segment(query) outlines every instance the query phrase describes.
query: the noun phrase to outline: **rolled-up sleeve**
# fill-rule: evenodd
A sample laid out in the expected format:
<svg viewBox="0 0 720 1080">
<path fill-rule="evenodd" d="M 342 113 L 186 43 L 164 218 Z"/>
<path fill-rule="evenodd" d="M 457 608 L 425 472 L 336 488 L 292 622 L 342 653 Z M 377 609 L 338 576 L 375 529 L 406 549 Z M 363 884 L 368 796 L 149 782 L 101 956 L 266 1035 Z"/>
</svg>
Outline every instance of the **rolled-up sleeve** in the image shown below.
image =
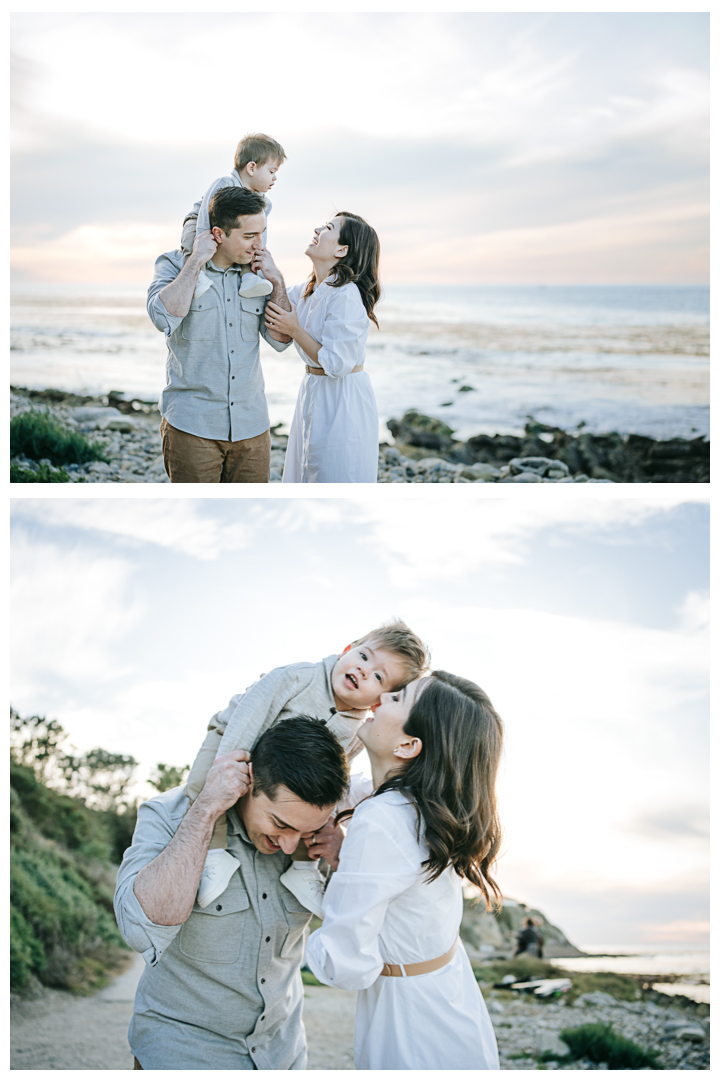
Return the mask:
<svg viewBox="0 0 720 1080">
<path fill-rule="evenodd" d="M 305 956 L 307 964 L 318 979 L 327 985 L 349 990 L 367 989 L 379 977 L 383 967 L 379 938 L 389 902 L 417 882 L 419 869 L 406 855 L 401 845 L 389 834 L 388 823 L 382 813 L 383 808 L 370 800 L 360 807 L 351 821 L 341 850 L 339 868 L 330 880 L 323 901 L 323 926 L 309 936 Z"/>
<path fill-rule="evenodd" d="M 368 318 L 359 296 L 340 289 L 332 289 L 333 294 L 322 330 L 321 347 L 318 353 L 317 361 L 328 377 L 341 378 L 351 373 L 353 368 L 364 361 L 364 347 L 367 335 Z"/>
<path fill-rule="evenodd" d="M 167 336 L 171 336 L 182 322 L 184 317 L 171 315 L 159 297 L 160 293 L 164 287 L 176 279 L 184 265 L 184 255 L 178 250 L 174 252 L 163 254 L 156 260 L 154 278 L 148 290 L 147 309 L 149 316 L 156 328 Z"/>
<path fill-rule="evenodd" d="M 141 805 L 131 847 L 125 853 L 118 875 L 114 906 L 117 923 L 123 938 L 134 951 L 141 953 L 149 966 L 156 965 L 183 925 L 166 926 L 153 923 L 145 913 L 134 892 L 134 883 L 138 873 L 164 850 L 172 838 L 181 819 L 174 823 L 163 807 L 151 801 Z M 187 808 L 187 800 L 183 798 L 183 806 Z"/>
</svg>

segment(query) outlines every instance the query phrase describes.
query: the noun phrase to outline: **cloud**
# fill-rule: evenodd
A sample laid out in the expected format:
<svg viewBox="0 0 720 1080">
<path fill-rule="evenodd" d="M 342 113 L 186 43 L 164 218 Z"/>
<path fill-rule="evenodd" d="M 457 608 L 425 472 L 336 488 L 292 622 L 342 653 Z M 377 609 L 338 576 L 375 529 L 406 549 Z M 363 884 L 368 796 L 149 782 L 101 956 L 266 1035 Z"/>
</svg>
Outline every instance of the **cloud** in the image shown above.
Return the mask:
<svg viewBox="0 0 720 1080">
<path fill-rule="evenodd" d="M 30 13 L 13 19 L 17 77 L 15 86 L 18 148 L 13 170 L 14 266 L 26 277 L 140 282 L 159 251 L 175 246 L 181 218 L 213 178 L 228 171 L 240 130 L 233 96 L 207 114 L 195 86 L 215 77 L 215 43 L 220 36 L 229 49 L 272 37 L 274 74 L 253 104 L 251 126 L 277 134 L 289 154 L 278 185 L 270 235 L 274 255 L 298 269 L 308 229 L 334 210 L 350 207 L 370 220 L 382 235 L 385 279 L 395 281 L 706 281 L 708 83 L 705 15 L 413 13 L 69 14 Z M 307 57 L 334 50 L 342 39 L 345 71 L 364 73 L 363 92 L 325 96 L 322 110 L 287 110 L 307 86 Z M 178 84 L 175 77 L 178 55 L 194 55 L 196 80 Z M 155 105 L 173 84 L 173 108 L 158 125 Z"/>
<path fill-rule="evenodd" d="M 710 601 L 709 592 L 702 590 L 696 590 L 688 593 L 679 612 L 682 626 L 687 632 L 705 632 L 709 630 L 710 620 Z"/>
<path fill-rule="evenodd" d="M 478 498 L 458 500 L 454 493 L 437 512 L 442 494 L 438 489 L 434 512 L 423 497 L 403 499 L 386 506 L 376 500 L 359 500 L 365 529 L 387 564 L 393 584 L 412 589 L 427 579 L 457 579 L 482 565 L 518 564 L 528 556 L 533 538 L 545 529 L 568 530 L 575 536 L 610 537 L 617 528 L 628 525 L 640 525 L 657 516 L 661 516 L 677 504 L 673 500 L 660 502 L 639 499 L 605 500 L 590 498 L 544 502 L 527 500 Z"/>
<path fill-rule="evenodd" d="M 618 827 L 638 834 L 650 840 L 664 841 L 679 838 L 697 838 L 705 840 L 709 838 L 709 819 L 708 808 L 705 804 L 692 803 L 649 808 L 646 812 L 635 817 Z"/>
<path fill-rule="evenodd" d="M 17 704 L 48 694 L 58 702 L 81 693 L 88 683 L 121 681 L 129 675 L 132 666 L 118 661 L 117 643 L 139 624 L 145 612 L 145 603 L 132 588 L 133 566 L 122 557 L 96 553 L 91 560 L 80 550 L 60 550 L 56 544 L 38 539 L 31 544 L 17 544 L 13 558 L 13 583 L 11 589 L 11 621 L 15 700 Z"/>
<path fill-rule="evenodd" d="M 79 529 L 110 534 L 120 540 L 138 544 L 152 544 L 171 549 L 203 561 L 214 560 L 224 553 L 245 549 L 251 544 L 251 530 L 237 518 L 224 522 L 201 501 L 140 499 L 90 500 L 80 498 L 66 501 L 42 500 L 15 501 L 14 515 L 17 522 L 42 523 L 43 527 Z"/>
</svg>

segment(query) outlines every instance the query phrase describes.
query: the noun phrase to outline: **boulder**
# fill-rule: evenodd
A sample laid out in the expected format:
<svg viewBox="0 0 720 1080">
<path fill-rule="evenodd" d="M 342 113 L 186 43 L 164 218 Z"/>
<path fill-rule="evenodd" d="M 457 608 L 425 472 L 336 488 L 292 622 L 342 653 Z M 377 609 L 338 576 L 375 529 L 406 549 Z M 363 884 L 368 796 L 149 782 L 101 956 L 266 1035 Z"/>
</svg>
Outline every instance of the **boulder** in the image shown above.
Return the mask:
<svg viewBox="0 0 720 1080">
<path fill-rule="evenodd" d="M 539 1055 L 550 1053 L 559 1057 L 564 1057 L 570 1054 L 570 1050 L 567 1044 L 557 1035 L 553 1032 L 548 1031 L 546 1032 L 539 1032 L 536 1038 L 536 1050 Z"/>
<path fill-rule="evenodd" d="M 588 1006 L 616 1006 L 619 1004 L 616 998 L 602 991 L 595 991 L 582 994 L 573 1002 L 573 1006 L 581 1008 Z"/>
</svg>

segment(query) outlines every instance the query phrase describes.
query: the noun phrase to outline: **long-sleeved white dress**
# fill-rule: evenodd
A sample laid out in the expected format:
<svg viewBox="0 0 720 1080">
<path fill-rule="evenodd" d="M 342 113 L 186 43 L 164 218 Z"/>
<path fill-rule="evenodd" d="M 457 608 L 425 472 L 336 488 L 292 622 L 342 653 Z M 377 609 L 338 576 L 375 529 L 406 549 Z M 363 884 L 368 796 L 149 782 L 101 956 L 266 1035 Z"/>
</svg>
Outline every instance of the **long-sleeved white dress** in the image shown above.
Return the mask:
<svg viewBox="0 0 720 1080">
<path fill-rule="evenodd" d="M 461 941 L 451 962 L 442 968 L 420 976 L 390 977 L 380 975 L 384 962 L 407 964 L 435 959 L 449 950 L 457 936 L 462 915 L 462 892 L 460 876 L 450 867 L 433 883 L 427 883 L 421 864 L 428 854 L 424 842 L 417 840 L 415 810 L 402 794 L 392 791 L 362 802 L 351 819 L 341 851 L 339 869 L 330 880 L 323 903 L 324 924 L 308 938 L 305 960 L 319 981 L 334 987 L 356 990 L 355 1063 L 357 1069 L 486 1070 L 499 1069 L 497 1045 L 490 1018 Z"/>
<path fill-rule="evenodd" d="M 369 376 L 366 371 L 351 373 L 354 366 L 364 363 L 366 342 L 370 323 L 357 286 L 351 282 L 336 289 L 324 280 L 307 299 L 302 296 L 305 284 L 288 289 L 288 298 L 296 306 L 300 325 L 321 345 L 317 361 L 311 360 L 295 342 L 295 347 L 304 363 L 325 369 L 325 376 L 306 373 L 300 388 L 288 442 L 282 483 L 377 483 L 379 430 L 377 409 Z"/>
</svg>

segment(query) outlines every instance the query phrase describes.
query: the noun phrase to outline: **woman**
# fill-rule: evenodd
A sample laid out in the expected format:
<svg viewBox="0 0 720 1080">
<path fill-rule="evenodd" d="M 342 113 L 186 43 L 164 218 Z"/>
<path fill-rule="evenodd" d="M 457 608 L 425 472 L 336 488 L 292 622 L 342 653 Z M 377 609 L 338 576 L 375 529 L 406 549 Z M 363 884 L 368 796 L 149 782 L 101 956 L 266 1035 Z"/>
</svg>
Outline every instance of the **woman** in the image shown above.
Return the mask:
<svg viewBox="0 0 720 1080">
<path fill-rule="evenodd" d="M 309 937 L 305 960 L 319 980 L 331 986 L 357 990 L 355 1064 L 357 1069 L 499 1069 L 494 1029 L 458 933 L 463 911 L 462 878 L 478 887 L 488 904 L 500 894 L 489 872 L 501 842 L 495 802 L 495 782 L 502 741 L 502 724 L 486 695 L 475 684 L 439 670 L 430 677 L 413 681 L 403 691 L 382 694 L 380 706 L 358 732 L 371 760 L 374 793 L 354 810 L 340 854 L 338 869 L 329 882 L 323 902 L 324 925 Z"/>
<path fill-rule="evenodd" d="M 379 245 L 377 234 L 362 218 L 344 211 L 314 231 L 315 235 L 305 252 L 312 261 L 313 271 L 308 282 L 287 290 L 292 309 L 289 313 L 271 302 L 266 305 L 265 320 L 269 328 L 291 336 L 306 367 L 289 436 L 283 479 L 284 483 L 377 483 L 379 430 L 376 404 L 369 376 L 364 370 L 365 348 L 371 319 L 378 326 L 373 309 L 381 294 L 378 279 Z"/>
</svg>

